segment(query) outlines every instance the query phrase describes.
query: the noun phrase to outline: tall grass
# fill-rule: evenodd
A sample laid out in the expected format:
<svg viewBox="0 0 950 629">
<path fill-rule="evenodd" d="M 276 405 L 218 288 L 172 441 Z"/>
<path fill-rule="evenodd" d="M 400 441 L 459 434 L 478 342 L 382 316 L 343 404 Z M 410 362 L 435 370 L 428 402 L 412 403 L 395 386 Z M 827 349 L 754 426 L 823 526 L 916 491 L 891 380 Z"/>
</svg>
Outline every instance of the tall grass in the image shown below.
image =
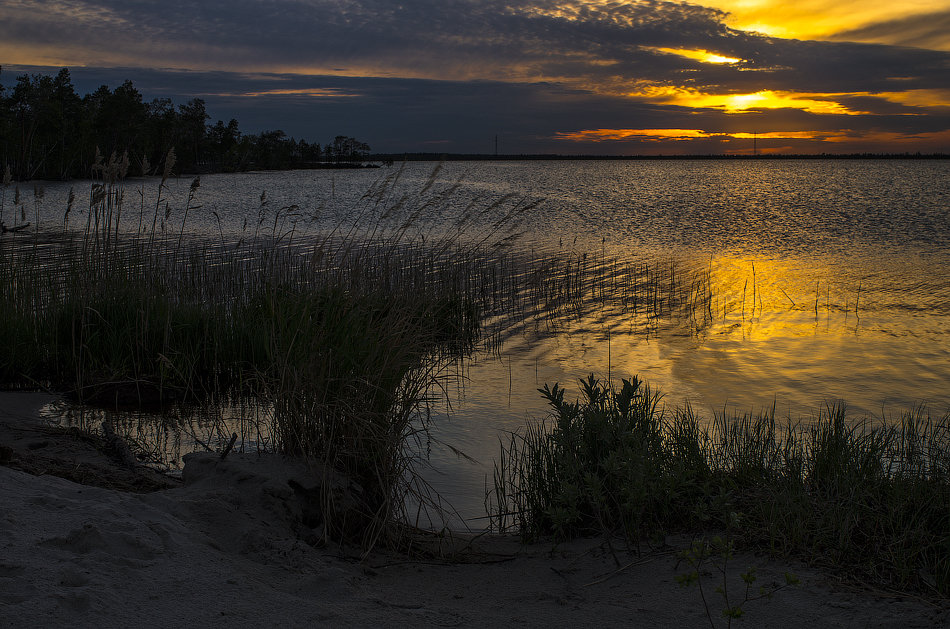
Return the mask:
<svg viewBox="0 0 950 629">
<path fill-rule="evenodd" d="M 515 434 L 502 446 L 488 502 L 495 530 L 517 529 L 528 540 L 551 535 L 559 540 L 588 534 L 622 533 L 633 543 L 669 533 L 725 528 L 747 546 L 805 560 L 888 585 L 950 592 L 950 416 L 934 418 L 917 409 L 890 423 L 851 422 L 842 406 L 826 406 L 810 424 L 776 423 L 774 409 L 755 416 L 717 416 L 708 428 L 687 407 L 669 412 L 659 404 L 659 396 L 637 380 L 623 381 L 618 391 L 592 376 L 581 382 L 582 400 L 568 403 L 560 386 L 540 390 L 553 409 L 550 420 Z"/>
<path fill-rule="evenodd" d="M 229 398 L 251 398 L 262 411 L 258 416 L 277 451 L 303 456 L 334 474 L 342 473 L 353 482 L 356 503 L 344 510 L 329 487 L 321 497 L 327 536 L 358 542 L 367 548 L 397 532 L 407 492 L 425 489 L 413 472 L 428 399 L 440 385 L 444 366 L 478 341 L 478 306 L 463 288 L 476 281 L 469 266 L 448 261 L 450 255 L 472 260 L 478 250 L 508 236 L 504 224 L 474 244 L 448 238 L 421 243 L 413 232 L 413 216 L 427 200 L 399 200 L 387 206 L 384 225 L 377 205 L 385 200 L 376 189 L 364 202 L 361 225 L 343 225 L 307 243 L 294 243 L 294 207 L 271 209 L 263 196 L 257 225 L 239 242 L 198 242 L 186 236 L 187 215 L 199 209 L 200 180 L 194 180 L 176 226 L 175 211 L 164 197 L 169 168 L 165 169 L 151 218 L 141 209 L 133 231 L 124 230 L 126 160 L 114 158 L 100 165 L 102 181 L 92 186 L 87 215 L 79 230 L 5 234 L 0 246 L 0 380 L 8 386 L 43 386 L 66 391 L 81 404 L 142 409 L 178 404 L 205 405 Z"/>
<path fill-rule="evenodd" d="M 187 406 L 254 405 L 254 432 L 278 451 L 304 456 L 334 472 L 344 472 L 361 490 L 359 517 L 339 512 L 338 522 L 328 522 L 328 535 L 355 539 L 368 548 L 396 530 L 394 523 L 410 519 L 404 511 L 408 492 L 424 503 L 425 485 L 413 470 L 425 453 L 427 403 L 443 389 L 446 365 L 477 348 L 496 350 L 500 337 L 529 325 L 555 331 L 563 320 L 617 307 L 653 326 L 684 318 L 697 328 L 709 324 L 709 278 L 683 278 L 675 268 L 617 261 L 568 249 L 531 253 L 511 248 L 538 202 L 510 196 L 474 201 L 454 212 L 449 210 L 457 184 L 438 186 L 438 167 L 413 195 L 402 192 L 399 168 L 379 180 L 331 228 L 304 235 L 297 226 L 316 218 L 297 206 L 274 207 L 262 192 L 258 212 L 235 239 L 227 239 L 219 221 L 219 238 L 189 237 L 186 221 L 201 211 L 201 181 L 195 178 L 182 205 L 173 204 L 168 183 L 175 157 L 170 150 L 151 205 L 142 189 L 136 205 L 127 200 L 127 158 L 98 159 L 88 206 L 77 208 L 73 194 L 60 224 L 36 225 L 33 231 L 4 234 L 0 247 L 0 381 L 6 386 L 42 386 L 65 391 L 80 404 L 136 409 Z M 320 499 L 330 520 L 341 508 L 329 492 Z M 23 210 L 17 194 L 13 210 Z"/>
</svg>

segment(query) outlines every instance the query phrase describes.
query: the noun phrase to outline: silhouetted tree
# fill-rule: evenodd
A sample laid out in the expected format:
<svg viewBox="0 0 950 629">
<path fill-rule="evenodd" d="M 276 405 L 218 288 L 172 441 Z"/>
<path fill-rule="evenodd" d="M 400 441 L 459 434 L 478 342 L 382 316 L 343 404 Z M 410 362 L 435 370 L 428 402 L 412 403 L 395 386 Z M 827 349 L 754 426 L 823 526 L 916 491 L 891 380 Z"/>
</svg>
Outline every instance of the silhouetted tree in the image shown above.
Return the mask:
<svg viewBox="0 0 950 629">
<path fill-rule="evenodd" d="M 209 119 L 204 101 L 198 97 L 176 107 L 170 99 L 164 98 L 145 103 L 141 93 L 127 80 L 113 90 L 104 84 L 82 98 L 76 93 L 68 69 L 63 68 L 56 76 L 22 74 L 9 90 L 0 85 L 0 171 L 9 166 L 16 179 L 89 177 L 98 154 L 102 160 L 127 154 L 133 171 L 149 174 L 160 168 L 169 149 L 175 146 L 178 156 L 178 170 L 195 172 L 244 170 L 248 168 L 281 169 L 321 166 L 321 161 L 336 163 L 364 160 L 369 152 L 369 146 L 353 138 L 340 135 L 323 147 L 319 144 L 288 137 L 283 130 L 267 131 L 257 134 L 241 134 L 237 120 L 206 125 Z"/>
<path fill-rule="evenodd" d="M 237 149 L 240 138 L 238 122 L 232 118 L 226 126 L 220 119 L 214 126 L 209 126 L 206 132 L 208 148 L 210 154 L 212 170 L 221 171 L 235 171 L 240 161 Z"/>
<path fill-rule="evenodd" d="M 179 107 L 179 130 L 182 150 L 178 157 L 183 158 L 183 167 L 198 170 L 201 165 L 202 150 L 206 134 L 205 122 L 210 118 L 206 112 L 204 99 L 196 98 Z"/>
<path fill-rule="evenodd" d="M 13 124 L 13 136 L 18 147 L 13 156 L 12 172 L 19 179 L 28 179 L 34 177 L 40 170 L 49 155 L 55 151 L 56 125 L 57 118 L 53 96 L 53 82 L 52 77 L 41 75 L 24 75 L 18 77 L 9 100 L 9 109 Z"/>
<path fill-rule="evenodd" d="M 366 144 L 359 141 L 354 138 L 340 135 L 342 136 L 336 136 L 332 144 L 332 159 L 338 162 L 350 162 L 364 160 L 370 151 L 370 147 Z"/>
<path fill-rule="evenodd" d="M 146 159 L 149 170 L 153 171 L 161 166 L 170 148 L 175 147 L 178 121 L 178 117 L 171 99 L 162 98 L 152 100 L 146 107 L 146 127 L 144 136 L 142 140 L 141 151 Z"/>
</svg>

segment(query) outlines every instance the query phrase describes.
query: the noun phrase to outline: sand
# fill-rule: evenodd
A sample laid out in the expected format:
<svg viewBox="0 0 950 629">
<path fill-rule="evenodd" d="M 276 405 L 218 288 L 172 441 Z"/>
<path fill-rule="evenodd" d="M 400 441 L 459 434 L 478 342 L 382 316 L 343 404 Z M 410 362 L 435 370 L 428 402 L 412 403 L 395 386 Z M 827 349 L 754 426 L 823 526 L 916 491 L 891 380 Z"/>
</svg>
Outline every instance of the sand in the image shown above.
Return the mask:
<svg viewBox="0 0 950 629">
<path fill-rule="evenodd" d="M 677 563 L 677 551 L 690 543 L 687 538 L 670 538 L 662 547 L 631 553 L 601 539 L 523 546 L 511 537 L 432 536 L 425 545 L 432 551 L 425 560 L 377 552 L 361 560 L 354 549 L 310 546 L 288 478 L 309 482 L 306 467 L 280 458 L 232 453 L 225 461 L 212 454 L 188 456 L 183 484 L 125 470 L 75 434 L 44 430 L 37 410 L 51 398 L 42 394 L 6 393 L 0 401 L 0 627 L 79 627 L 278 626 L 557 626 L 710 627 L 698 587 L 682 588 L 674 578 L 688 569 Z M 739 573 L 755 564 L 760 585 L 780 584 L 789 569 L 801 579 L 801 585 L 745 605 L 745 616 L 735 627 L 950 627 L 950 611 L 946 604 L 854 586 L 814 569 L 742 554 L 731 563 L 729 589 L 739 592 Z M 703 577 L 717 626 L 725 626 L 714 572 Z M 438 544 L 469 549 L 450 560 L 438 559 Z"/>
</svg>

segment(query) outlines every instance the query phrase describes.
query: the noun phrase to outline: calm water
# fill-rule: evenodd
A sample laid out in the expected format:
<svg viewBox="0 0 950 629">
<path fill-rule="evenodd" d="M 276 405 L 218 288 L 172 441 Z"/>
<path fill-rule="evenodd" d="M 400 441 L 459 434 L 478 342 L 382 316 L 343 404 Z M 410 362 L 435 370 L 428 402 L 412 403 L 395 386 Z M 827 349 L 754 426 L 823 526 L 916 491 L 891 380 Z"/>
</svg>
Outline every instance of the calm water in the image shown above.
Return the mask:
<svg viewBox="0 0 950 629">
<path fill-rule="evenodd" d="M 747 412 L 775 404 L 777 415 L 808 419 L 824 403 L 844 399 L 855 416 L 895 414 L 921 403 L 938 415 L 950 410 L 950 161 L 826 161 L 479 162 L 443 164 L 424 195 L 440 197 L 419 222 L 429 234 L 451 229 L 457 217 L 510 195 L 541 202 L 523 215 L 518 251 L 546 250 L 586 259 L 639 261 L 663 269 L 673 266 L 682 278 L 704 277 L 712 295 L 703 325 L 684 327 L 673 321 L 646 321 L 617 304 L 618 293 L 552 326 L 506 324 L 499 352 L 481 354 L 459 368 L 462 385 L 449 413 L 436 422 L 437 436 L 480 462 L 459 461 L 447 450 L 434 447 L 432 481 L 465 516 L 480 515 L 485 484 L 501 435 L 546 412 L 536 387 L 557 381 L 576 392 L 575 381 L 590 372 L 617 377 L 636 374 L 665 393 L 667 404 L 689 403 L 706 418 L 723 409 Z M 295 225 L 296 239 L 363 217 L 371 217 L 403 195 L 418 199 L 437 165 L 416 163 L 395 169 L 218 175 L 202 177 L 197 208 L 189 211 L 187 230 L 228 239 L 246 235 L 259 221 L 263 191 L 270 216 Z M 61 225 L 69 186 L 49 184 L 36 205 L 32 186 L 21 188 L 21 208 L 13 208 L 12 190 L 6 190 L 3 221 L 23 220 Z M 131 181 L 126 188 L 126 221 L 152 220 L 156 181 Z M 175 181 L 166 195 L 172 224 L 179 225 L 191 179 Z M 73 227 L 86 220 L 80 209 L 88 205 L 89 183 L 73 182 L 78 200 L 69 219 Z M 481 216 L 472 230 L 485 229 L 511 202 Z M 363 196 L 376 183 L 378 195 Z"/>
</svg>

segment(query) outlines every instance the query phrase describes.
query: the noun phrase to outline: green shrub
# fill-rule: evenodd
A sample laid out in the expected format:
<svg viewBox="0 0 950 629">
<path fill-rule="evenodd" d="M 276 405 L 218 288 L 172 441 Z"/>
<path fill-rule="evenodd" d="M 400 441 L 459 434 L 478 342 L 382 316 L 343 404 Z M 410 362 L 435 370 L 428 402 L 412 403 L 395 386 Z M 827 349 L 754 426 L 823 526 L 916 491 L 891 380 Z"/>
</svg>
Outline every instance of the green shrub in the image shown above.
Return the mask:
<svg viewBox="0 0 950 629">
<path fill-rule="evenodd" d="M 550 535 L 557 540 L 592 534 L 623 534 L 632 544 L 658 535 L 739 527 L 737 543 L 783 556 L 791 556 L 898 587 L 912 587 L 950 592 L 950 414 L 934 420 L 918 409 L 895 422 L 874 426 L 849 420 L 843 406 L 829 406 L 809 425 L 789 423 L 778 431 L 772 410 L 756 416 L 717 417 L 708 431 L 688 407 L 667 415 L 658 405 L 659 397 L 635 379 L 623 381 L 618 392 L 592 376 L 581 381 L 582 401 L 567 403 L 559 385 L 539 390 L 552 406 L 552 417 L 515 434 L 502 447 L 488 501 L 495 530 L 516 527 L 527 541 Z"/>
</svg>

